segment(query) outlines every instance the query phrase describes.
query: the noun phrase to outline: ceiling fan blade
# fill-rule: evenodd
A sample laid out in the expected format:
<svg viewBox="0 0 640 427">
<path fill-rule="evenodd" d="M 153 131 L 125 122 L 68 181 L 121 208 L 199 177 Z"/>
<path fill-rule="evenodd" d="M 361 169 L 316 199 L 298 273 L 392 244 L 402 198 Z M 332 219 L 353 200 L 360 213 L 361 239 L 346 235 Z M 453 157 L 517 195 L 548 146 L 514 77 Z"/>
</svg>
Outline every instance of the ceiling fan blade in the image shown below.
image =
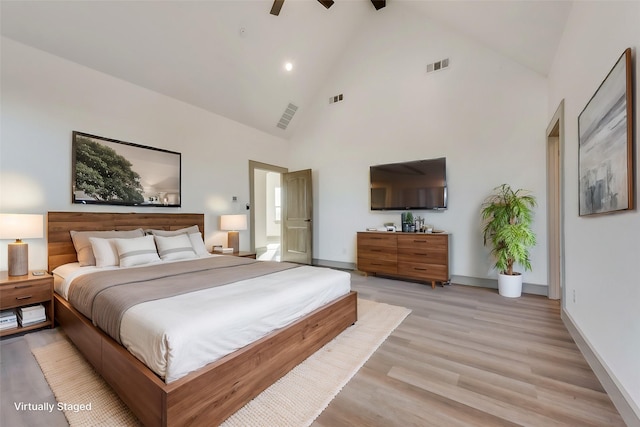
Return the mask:
<svg viewBox="0 0 640 427">
<path fill-rule="evenodd" d="M 318 2 L 324 6 L 324 7 L 328 9 L 329 8 L 334 4 L 334 1 L 332 0 L 318 0 Z"/>
<path fill-rule="evenodd" d="M 386 0 L 371 0 L 371 1 L 374 6 L 376 10 L 378 10 L 385 7 L 386 5 Z"/>
<path fill-rule="evenodd" d="M 284 1 L 285 0 L 274 0 L 274 2 L 270 12 L 270 14 L 277 16 L 278 16 L 283 5 Z"/>
</svg>

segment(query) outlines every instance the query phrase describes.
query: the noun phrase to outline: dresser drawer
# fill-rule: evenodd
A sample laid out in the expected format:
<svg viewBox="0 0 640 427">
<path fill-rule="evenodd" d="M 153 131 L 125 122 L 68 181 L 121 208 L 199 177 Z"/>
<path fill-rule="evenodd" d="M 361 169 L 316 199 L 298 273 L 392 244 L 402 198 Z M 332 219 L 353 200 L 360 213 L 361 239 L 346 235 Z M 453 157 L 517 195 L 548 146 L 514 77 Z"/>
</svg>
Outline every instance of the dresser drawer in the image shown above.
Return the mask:
<svg viewBox="0 0 640 427">
<path fill-rule="evenodd" d="M 448 272 L 448 267 L 445 265 L 430 264 L 420 263 L 404 262 L 398 261 L 398 269 L 404 277 L 405 276 L 421 280 L 449 281 Z"/>
<path fill-rule="evenodd" d="M 359 247 L 357 255 L 358 259 L 363 258 L 371 259 L 376 260 L 380 260 L 391 261 L 395 263 L 397 259 L 396 251 L 392 249 L 379 247 Z"/>
<path fill-rule="evenodd" d="M 391 261 L 387 260 L 375 259 L 364 258 L 358 257 L 358 270 L 365 272 L 374 273 L 392 274 L 396 274 L 397 270 L 397 265 L 395 259 Z"/>
<path fill-rule="evenodd" d="M 35 303 L 46 301 L 50 301 L 52 298 L 51 284 L 49 280 L 40 281 L 20 283 L 13 284 L 0 287 L 0 309 L 10 308 L 28 305 Z"/>
<path fill-rule="evenodd" d="M 386 248 L 395 251 L 397 246 L 397 237 L 395 234 L 375 233 L 362 232 L 357 234 L 357 240 L 358 248 L 370 247 L 371 248 Z"/>
<path fill-rule="evenodd" d="M 399 235 L 397 241 L 398 249 L 429 249 L 432 253 L 443 252 L 447 253 L 448 247 L 448 235 L 419 234 L 414 235 Z"/>
<path fill-rule="evenodd" d="M 421 263 L 425 263 L 441 265 L 446 265 L 448 262 L 448 256 L 447 252 L 440 250 L 436 250 L 428 248 L 415 248 L 413 249 L 404 248 L 398 249 L 397 258 L 397 262 Z"/>
</svg>

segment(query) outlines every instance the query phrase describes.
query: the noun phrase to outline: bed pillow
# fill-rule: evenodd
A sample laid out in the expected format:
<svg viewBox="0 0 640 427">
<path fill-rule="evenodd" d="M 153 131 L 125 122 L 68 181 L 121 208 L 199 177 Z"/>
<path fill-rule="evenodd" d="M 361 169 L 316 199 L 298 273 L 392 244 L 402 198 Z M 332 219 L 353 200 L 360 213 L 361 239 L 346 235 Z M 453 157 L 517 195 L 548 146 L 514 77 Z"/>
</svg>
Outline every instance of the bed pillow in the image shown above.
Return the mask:
<svg viewBox="0 0 640 427">
<path fill-rule="evenodd" d="M 128 267 L 160 261 L 160 258 L 157 251 L 154 240 L 154 236 L 149 235 L 141 237 L 126 239 L 118 238 L 114 240 L 118 252 L 119 260 L 119 265 L 122 267 Z"/>
<path fill-rule="evenodd" d="M 155 241 L 158 253 L 162 260 L 169 260 L 192 259 L 197 257 L 196 253 L 191 243 L 189 235 L 183 233 L 175 236 L 154 236 Z"/>
<path fill-rule="evenodd" d="M 201 232 L 193 233 L 188 234 L 192 246 L 199 257 L 206 256 L 210 255 L 206 248 L 205 244 L 203 240 Z"/>
<path fill-rule="evenodd" d="M 202 237 L 202 234 L 200 233 L 198 225 L 194 225 L 189 227 L 188 227 L 177 230 L 165 231 L 167 230 L 156 230 L 152 229 L 146 230 L 146 234 L 152 234 L 156 236 L 161 236 L 165 237 L 174 236 L 187 233 L 191 241 L 191 244 L 197 255 L 200 257 L 209 255 Z"/>
<path fill-rule="evenodd" d="M 119 257 L 114 239 L 109 239 L 93 237 L 89 238 L 96 262 L 96 267 L 119 266 Z"/>
<path fill-rule="evenodd" d="M 194 225 L 192 226 L 176 230 L 172 230 L 168 231 L 166 230 L 152 229 L 146 230 L 146 234 L 152 234 L 157 236 L 161 236 L 165 237 L 174 236 L 181 234 L 185 234 L 200 233 L 198 225 Z"/>
<path fill-rule="evenodd" d="M 141 228 L 133 230 L 121 231 L 110 230 L 112 231 L 69 231 L 77 254 L 77 258 L 80 266 L 92 266 L 96 265 L 96 262 L 89 237 L 108 238 L 134 238 L 144 236 L 144 232 Z"/>
</svg>

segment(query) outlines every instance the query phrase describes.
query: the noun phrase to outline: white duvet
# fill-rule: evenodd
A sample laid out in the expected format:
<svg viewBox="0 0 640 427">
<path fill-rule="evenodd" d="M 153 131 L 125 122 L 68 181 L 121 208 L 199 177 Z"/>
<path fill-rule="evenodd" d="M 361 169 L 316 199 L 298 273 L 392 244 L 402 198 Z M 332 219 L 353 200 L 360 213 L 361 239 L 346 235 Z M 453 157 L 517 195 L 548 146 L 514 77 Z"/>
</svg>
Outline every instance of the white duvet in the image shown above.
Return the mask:
<svg viewBox="0 0 640 427">
<path fill-rule="evenodd" d="M 320 267 L 303 266 L 256 278 L 164 299 L 137 304 L 125 312 L 121 324 L 121 341 L 127 349 L 168 383 L 177 379 L 249 344 L 277 329 L 285 326 L 350 291 L 350 275 L 345 272 Z M 54 271 L 56 292 L 66 299 L 69 287 L 74 278 L 86 273 L 120 267 L 81 267 L 75 263 L 59 267 Z"/>
</svg>

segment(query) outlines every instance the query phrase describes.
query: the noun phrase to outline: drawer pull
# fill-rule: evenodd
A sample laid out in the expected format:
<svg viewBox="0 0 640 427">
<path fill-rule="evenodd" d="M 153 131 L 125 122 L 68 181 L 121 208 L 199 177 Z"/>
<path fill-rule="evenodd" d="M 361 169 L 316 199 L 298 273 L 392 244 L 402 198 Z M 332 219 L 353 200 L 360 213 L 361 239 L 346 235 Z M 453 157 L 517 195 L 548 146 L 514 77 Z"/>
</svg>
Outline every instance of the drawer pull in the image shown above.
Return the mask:
<svg viewBox="0 0 640 427">
<path fill-rule="evenodd" d="M 425 256 L 428 254 L 424 253 L 415 253 L 413 255 L 421 256 Z"/>
<path fill-rule="evenodd" d="M 417 243 L 425 243 L 428 241 L 424 240 L 415 240 L 412 242 Z"/>
<path fill-rule="evenodd" d="M 31 287 L 33 285 L 23 285 L 19 286 L 15 286 L 14 289 L 22 289 Z"/>
<path fill-rule="evenodd" d="M 372 265 L 377 266 L 382 266 L 382 264 L 378 263 L 372 263 Z"/>
<path fill-rule="evenodd" d="M 420 268 L 416 267 L 413 269 L 420 271 L 425 271 L 428 269 L 424 268 Z"/>
<path fill-rule="evenodd" d="M 24 300 L 32 298 L 32 295 L 28 295 L 26 296 L 16 297 L 16 300 Z"/>
<path fill-rule="evenodd" d="M 370 249 L 370 251 L 375 252 L 382 252 L 382 250 L 380 249 Z"/>
</svg>

